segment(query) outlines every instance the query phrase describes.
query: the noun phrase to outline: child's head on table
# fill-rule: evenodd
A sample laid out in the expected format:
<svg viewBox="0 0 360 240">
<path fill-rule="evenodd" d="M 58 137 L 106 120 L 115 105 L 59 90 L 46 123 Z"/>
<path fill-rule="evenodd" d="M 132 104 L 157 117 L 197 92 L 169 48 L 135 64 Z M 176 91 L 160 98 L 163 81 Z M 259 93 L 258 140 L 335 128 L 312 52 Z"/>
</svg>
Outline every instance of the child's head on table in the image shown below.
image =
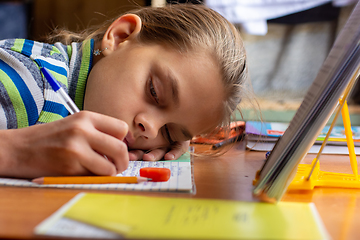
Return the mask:
<svg viewBox="0 0 360 240">
<path fill-rule="evenodd" d="M 95 38 L 95 48 L 100 50 L 102 54 L 95 56 L 93 66 L 87 82 L 84 104 L 84 109 L 105 114 L 125 121 L 129 125 L 128 144 L 130 149 L 149 149 L 182 141 L 190 140 L 193 136 L 210 132 L 216 127 L 228 121 L 230 115 L 236 108 L 241 98 L 243 82 L 247 76 L 247 72 L 245 64 L 245 52 L 242 41 L 235 27 L 217 13 L 203 6 L 178 4 L 161 8 L 144 8 L 127 13 L 107 23 L 86 38 Z"/>
<path fill-rule="evenodd" d="M 0 139 L 7 138 L 8 146 L 2 154 L 8 156 L 0 162 L 5 167 L 0 171 L 0 175 L 7 176 L 36 177 L 50 175 L 85 175 L 89 174 L 110 175 L 124 171 L 128 165 L 128 161 L 138 159 L 151 160 L 176 158 L 186 151 L 190 139 L 197 135 L 205 135 L 229 124 L 232 114 L 236 109 L 245 91 L 243 86 L 247 78 L 246 56 L 242 40 L 236 28 L 218 13 L 202 5 L 178 4 L 159 8 L 149 7 L 133 10 L 106 22 L 102 26 L 86 30 L 81 33 L 73 33 L 65 30 L 56 32 L 48 39 L 50 43 L 60 42 L 69 46 L 65 49 L 50 52 L 49 61 L 57 61 L 50 56 L 54 53 L 66 58 L 71 55 L 71 47 L 74 42 L 93 43 L 94 52 L 83 96 L 83 108 L 81 112 L 57 121 L 17 130 L 7 137 L 6 131 L 0 134 Z M 36 89 L 42 79 L 36 79 L 36 83 L 32 82 Z M 68 64 L 70 69 L 75 60 L 71 58 Z M 50 45 L 46 50 L 55 48 L 60 45 Z M 36 42 L 36 47 L 46 46 Z M 37 72 L 34 76 L 42 77 Z M 36 66 L 30 71 L 36 71 Z"/>
</svg>

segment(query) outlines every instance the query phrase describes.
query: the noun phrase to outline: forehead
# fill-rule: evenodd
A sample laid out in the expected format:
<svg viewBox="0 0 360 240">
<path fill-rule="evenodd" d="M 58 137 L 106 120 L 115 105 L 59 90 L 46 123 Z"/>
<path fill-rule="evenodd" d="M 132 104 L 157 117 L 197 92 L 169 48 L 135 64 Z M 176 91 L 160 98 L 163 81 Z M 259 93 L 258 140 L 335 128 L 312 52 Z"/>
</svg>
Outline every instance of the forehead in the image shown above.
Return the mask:
<svg viewBox="0 0 360 240">
<path fill-rule="evenodd" d="M 170 74 L 177 80 L 179 99 L 179 103 L 178 113 L 182 115 L 177 117 L 180 124 L 187 126 L 193 135 L 196 135 L 211 131 L 223 118 L 225 93 L 219 66 L 213 58 L 207 52 L 198 50 L 199 51 L 183 53 L 173 51 L 168 55 L 163 55 L 163 60 L 169 68 Z"/>
</svg>

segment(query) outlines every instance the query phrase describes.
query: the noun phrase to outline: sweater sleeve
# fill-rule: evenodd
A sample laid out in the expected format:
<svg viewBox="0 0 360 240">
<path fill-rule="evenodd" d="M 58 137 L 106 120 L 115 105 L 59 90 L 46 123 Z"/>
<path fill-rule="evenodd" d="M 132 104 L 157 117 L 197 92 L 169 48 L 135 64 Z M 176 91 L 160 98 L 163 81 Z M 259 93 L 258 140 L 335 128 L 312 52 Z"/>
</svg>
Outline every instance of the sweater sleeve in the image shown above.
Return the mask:
<svg viewBox="0 0 360 240">
<path fill-rule="evenodd" d="M 93 43 L 93 39 L 89 47 L 81 48 L 81 43 L 73 43 L 72 47 L 58 43 L 52 44 L 37 42 L 25 39 L 8 39 L 0 41 L 0 129 L 10 129 L 21 128 L 37 124 L 47 123 L 61 119 L 68 116 L 69 112 L 48 83 L 42 76 L 39 67 L 46 67 L 75 101 L 80 109 L 82 106 L 86 81 L 91 65 Z M 69 69 L 69 62 L 73 66 Z M 73 90 L 69 92 L 69 85 Z"/>
<path fill-rule="evenodd" d="M 44 104 L 44 83 L 38 67 L 30 58 L 18 52 L 11 50 L 7 46 L 14 44 L 9 40 L 0 42 L 0 129 L 7 129 L 22 128 L 36 124 Z"/>
</svg>

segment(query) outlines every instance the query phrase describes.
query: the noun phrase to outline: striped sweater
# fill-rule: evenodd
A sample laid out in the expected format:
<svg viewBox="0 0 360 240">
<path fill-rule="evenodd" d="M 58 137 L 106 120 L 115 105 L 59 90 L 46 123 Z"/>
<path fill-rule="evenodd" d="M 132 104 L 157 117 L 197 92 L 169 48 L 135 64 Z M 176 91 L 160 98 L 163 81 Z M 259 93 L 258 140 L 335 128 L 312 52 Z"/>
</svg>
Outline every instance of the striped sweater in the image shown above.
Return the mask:
<svg viewBox="0 0 360 240">
<path fill-rule="evenodd" d="M 83 104 L 86 82 L 92 64 L 93 40 L 84 43 L 73 43 L 70 45 L 64 45 L 60 43 L 50 44 L 43 43 L 22 39 L 10 39 L 0 41 L 0 129 L 12 129 L 21 128 L 37 124 L 51 122 L 66 117 L 68 112 L 49 84 L 42 76 L 39 68 L 42 67 L 48 68 L 80 109 L 83 109 Z"/>
</svg>

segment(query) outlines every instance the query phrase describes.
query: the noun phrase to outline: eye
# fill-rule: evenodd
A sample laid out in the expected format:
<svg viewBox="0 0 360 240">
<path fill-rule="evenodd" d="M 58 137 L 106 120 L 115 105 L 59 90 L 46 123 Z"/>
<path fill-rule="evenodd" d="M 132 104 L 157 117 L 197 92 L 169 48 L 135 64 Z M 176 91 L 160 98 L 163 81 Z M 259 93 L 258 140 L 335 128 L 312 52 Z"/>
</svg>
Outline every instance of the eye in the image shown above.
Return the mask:
<svg viewBox="0 0 360 240">
<path fill-rule="evenodd" d="M 153 84 L 153 81 L 150 77 L 149 83 L 149 87 L 151 96 L 153 97 L 157 104 L 159 103 L 159 99 L 157 95 L 156 91 Z"/>
</svg>

